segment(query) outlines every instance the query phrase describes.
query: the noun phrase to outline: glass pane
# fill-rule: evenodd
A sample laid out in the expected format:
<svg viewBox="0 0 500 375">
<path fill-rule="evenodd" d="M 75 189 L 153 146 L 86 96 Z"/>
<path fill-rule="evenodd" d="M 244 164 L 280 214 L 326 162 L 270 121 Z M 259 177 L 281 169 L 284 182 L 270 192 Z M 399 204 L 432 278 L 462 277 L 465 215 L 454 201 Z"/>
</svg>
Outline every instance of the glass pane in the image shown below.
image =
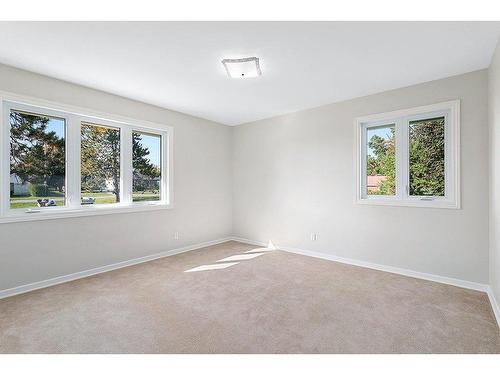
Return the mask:
<svg viewBox="0 0 500 375">
<path fill-rule="evenodd" d="M 410 196 L 445 196 L 445 117 L 434 118 L 415 121 L 410 121 L 409 128 L 409 172 Z"/>
<path fill-rule="evenodd" d="M 65 206 L 65 120 L 40 114 L 35 114 L 11 110 L 10 115 L 10 208 L 15 209 L 20 208 L 29 209 L 27 208 Z"/>
<path fill-rule="evenodd" d="M 161 135 L 156 135 L 137 132 L 133 132 L 133 202 L 146 201 L 160 201 L 161 162 Z"/>
<path fill-rule="evenodd" d="M 120 200 L 120 130 L 118 129 L 87 123 L 82 123 L 81 128 L 81 205 L 118 203 Z"/>
<path fill-rule="evenodd" d="M 395 179 L 396 175 L 395 158 L 395 125 L 391 124 L 378 127 L 371 127 L 367 129 L 367 164 L 366 168 L 367 172 L 366 181 L 367 194 L 372 195 L 395 195 Z"/>
</svg>

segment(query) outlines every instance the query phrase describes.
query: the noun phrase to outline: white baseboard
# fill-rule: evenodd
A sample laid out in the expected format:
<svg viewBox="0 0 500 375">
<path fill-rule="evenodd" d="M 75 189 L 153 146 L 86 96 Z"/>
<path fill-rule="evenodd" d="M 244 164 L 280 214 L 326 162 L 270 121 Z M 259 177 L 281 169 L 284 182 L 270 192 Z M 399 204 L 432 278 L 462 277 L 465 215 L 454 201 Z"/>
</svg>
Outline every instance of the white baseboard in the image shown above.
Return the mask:
<svg viewBox="0 0 500 375">
<path fill-rule="evenodd" d="M 490 302 L 493 311 L 498 325 L 500 328 L 500 307 L 497 302 L 495 297 L 493 291 L 490 286 L 488 286 L 487 291 L 487 292 Z"/>
<path fill-rule="evenodd" d="M 258 246 L 264 247 L 267 246 L 267 243 L 259 241 L 257 241 L 245 238 L 234 236 L 230 238 L 232 239 L 231 240 L 248 244 Z M 282 248 L 280 246 L 278 249 L 282 250 Z"/>
<path fill-rule="evenodd" d="M 328 254 L 289 247 L 280 246 L 275 244 L 278 249 L 284 251 L 338 262 L 358 266 L 397 274 L 431 281 L 479 291 L 484 292 L 487 294 L 495 316 L 497 324 L 500 328 L 500 305 L 498 305 L 493 292 L 489 285 L 458 279 L 410 270 L 396 267 L 377 264 L 353 259 L 340 257 Z M 264 242 L 238 237 L 231 237 L 232 240 L 259 246 L 267 246 Z"/>
<path fill-rule="evenodd" d="M 266 247 L 267 243 L 239 237 L 233 236 L 191 245 L 154 254 L 87 270 L 53 278 L 0 291 L 0 299 L 71 281 L 145 262 L 218 244 L 233 240 L 258 246 Z M 500 327 L 500 308 L 489 285 L 431 274 L 390 266 L 383 265 L 317 252 L 288 247 L 278 246 L 278 249 L 284 251 L 338 262 L 363 267 L 407 276 L 485 292 L 488 296 L 497 322 Z"/>
<path fill-rule="evenodd" d="M 170 256 L 181 253 L 190 251 L 209 246 L 218 244 L 232 240 L 231 237 L 224 238 L 200 243 L 166 251 L 142 257 L 124 261 L 104 266 L 53 278 L 3 290 L 0 290 L 0 299 L 20 294 L 55 285 L 79 279 L 133 265 L 146 262 L 157 259 Z"/>
<path fill-rule="evenodd" d="M 317 252 L 290 247 L 282 246 L 275 244 L 278 249 L 289 252 L 314 257 L 338 262 L 358 266 L 397 274 L 441 283 L 484 292 L 488 293 L 489 285 L 458 279 L 420 272 L 407 269 L 384 265 L 348 258 L 339 257 L 334 255 Z M 232 240 L 259 246 L 265 246 L 266 244 L 262 242 L 238 237 L 232 237 Z"/>
</svg>

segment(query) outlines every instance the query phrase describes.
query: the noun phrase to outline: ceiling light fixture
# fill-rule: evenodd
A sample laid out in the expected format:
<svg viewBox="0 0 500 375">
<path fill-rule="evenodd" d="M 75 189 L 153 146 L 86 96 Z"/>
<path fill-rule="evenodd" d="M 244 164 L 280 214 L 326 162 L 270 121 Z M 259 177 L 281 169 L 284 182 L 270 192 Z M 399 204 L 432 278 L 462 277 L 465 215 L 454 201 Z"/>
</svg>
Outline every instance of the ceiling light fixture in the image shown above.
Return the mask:
<svg viewBox="0 0 500 375">
<path fill-rule="evenodd" d="M 233 59 L 223 59 L 222 63 L 224 66 L 229 77 L 234 78 L 248 78 L 257 77 L 262 74 L 259 63 L 259 58 L 255 57 L 247 57 L 249 58 Z"/>
</svg>

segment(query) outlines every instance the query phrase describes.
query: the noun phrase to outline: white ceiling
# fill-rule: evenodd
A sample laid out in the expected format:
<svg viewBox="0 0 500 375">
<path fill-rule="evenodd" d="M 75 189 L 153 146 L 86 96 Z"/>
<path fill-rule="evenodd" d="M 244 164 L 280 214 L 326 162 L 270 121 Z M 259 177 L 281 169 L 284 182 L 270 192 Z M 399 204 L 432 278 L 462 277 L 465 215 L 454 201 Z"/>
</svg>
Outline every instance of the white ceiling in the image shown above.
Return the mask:
<svg viewBox="0 0 500 375">
<path fill-rule="evenodd" d="M 230 125 L 234 125 L 356 97 L 472 71 L 488 67 L 500 32 L 500 23 L 468 22 L 403 23 L 343 22 L 184 22 L 119 23 L 111 22 L 17 23 L 0 22 L 0 62 L 57 78 Z M 221 62 L 222 58 L 237 58 L 259 56 L 263 76 L 258 78 L 241 80 L 229 79 Z"/>
</svg>

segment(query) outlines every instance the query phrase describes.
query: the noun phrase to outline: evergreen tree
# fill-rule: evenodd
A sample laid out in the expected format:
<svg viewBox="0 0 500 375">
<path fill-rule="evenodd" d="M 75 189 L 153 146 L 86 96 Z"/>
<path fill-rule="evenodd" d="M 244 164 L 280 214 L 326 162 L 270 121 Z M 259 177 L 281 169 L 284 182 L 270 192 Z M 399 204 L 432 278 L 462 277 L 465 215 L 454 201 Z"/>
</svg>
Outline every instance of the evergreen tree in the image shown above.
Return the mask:
<svg viewBox="0 0 500 375">
<path fill-rule="evenodd" d="M 62 191 L 64 185 L 65 175 L 65 141 L 63 137 L 58 137 L 54 131 L 48 131 L 47 126 L 50 120 L 48 117 L 13 111 L 10 114 L 10 123 L 11 127 L 10 136 L 10 168 L 11 174 L 17 175 L 23 183 L 28 182 L 34 184 L 44 184 L 57 190 Z"/>
<path fill-rule="evenodd" d="M 150 153 L 149 149 L 142 144 L 141 134 L 134 132 L 133 135 L 133 172 L 134 176 L 133 183 L 133 190 L 138 191 L 145 190 L 151 187 L 150 183 L 160 176 L 160 168 L 152 163 L 147 157 Z"/>
<path fill-rule="evenodd" d="M 111 180 L 113 187 L 112 191 L 116 198 L 116 202 L 120 202 L 120 133 L 118 130 L 89 124 L 82 124 L 81 129 L 81 182 L 82 190 L 87 191 L 101 191 L 106 188 L 106 182 Z"/>
<path fill-rule="evenodd" d="M 22 183 L 41 184 L 62 192 L 65 181 L 65 137 L 60 137 L 53 131 L 47 130 L 51 118 L 44 116 L 11 111 L 10 116 L 10 173 L 18 176 Z M 81 128 L 81 185 L 83 191 L 103 191 L 110 180 L 113 186 L 113 193 L 116 197 L 116 201 L 119 202 L 120 192 L 120 132 L 115 129 L 82 123 Z M 132 158 L 134 178 L 134 190 L 144 190 L 156 184 L 161 173 L 160 168 L 149 160 L 150 151 L 143 145 L 140 133 L 133 132 L 132 147 Z"/>
<path fill-rule="evenodd" d="M 445 136 L 444 117 L 412 122 L 410 122 L 409 135 L 410 141 L 409 148 L 410 184 L 410 194 L 418 196 L 444 196 L 445 192 Z"/>
</svg>

